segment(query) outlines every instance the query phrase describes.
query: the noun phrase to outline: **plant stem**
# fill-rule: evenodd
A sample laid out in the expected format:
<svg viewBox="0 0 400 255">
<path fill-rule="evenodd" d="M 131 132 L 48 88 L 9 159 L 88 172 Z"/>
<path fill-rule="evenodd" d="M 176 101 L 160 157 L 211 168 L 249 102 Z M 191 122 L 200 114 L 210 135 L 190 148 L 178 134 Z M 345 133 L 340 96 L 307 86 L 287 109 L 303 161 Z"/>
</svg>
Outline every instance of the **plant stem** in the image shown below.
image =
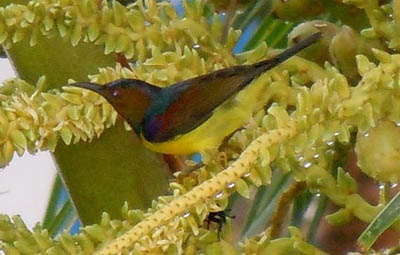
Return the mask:
<svg viewBox="0 0 400 255">
<path fill-rule="evenodd" d="M 280 198 L 276 207 L 276 209 L 272 217 L 270 226 L 271 228 L 271 238 L 273 239 L 278 238 L 281 234 L 282 226 L 289 212 L 289 208 L 295 198 L 304 191 L 306 187 L 307 187 L 305 182 L 295 182 L 282 194 Z"/>
</svg>

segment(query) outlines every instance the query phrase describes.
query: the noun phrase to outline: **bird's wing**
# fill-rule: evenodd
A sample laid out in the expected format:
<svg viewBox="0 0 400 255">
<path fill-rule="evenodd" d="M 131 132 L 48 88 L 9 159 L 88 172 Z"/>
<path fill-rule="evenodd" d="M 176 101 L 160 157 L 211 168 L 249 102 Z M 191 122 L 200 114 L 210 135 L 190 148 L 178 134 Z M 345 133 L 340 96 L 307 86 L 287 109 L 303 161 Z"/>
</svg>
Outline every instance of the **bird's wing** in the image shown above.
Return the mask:
<svg viewBox="0 0 400 255">
<path fill-rule="evenodd" d="M 172 86 L 164 90 L 160 94 L 164 96 L 155 102 L 149 111 L 144 123 L 144 137 L 151 142 L 161 142 L 169 140 L 178 135 L 187 133 L 196 128 L 211 116 L 214 109 L 253 80 L 257 76 L 281 63 L 306 47 L 320 39 L 322 33 L 315 33 L 273 58 L 259 62 L 249 66 L 238 66 L 217 71 L 207 75 L 197 77 Z"/>
<path fill-rule="evenodd" d="M 161 98 L 150 109 L 144 123 L 143 135 L 149 142 L 161 142 L 169 140 L 179 135 L 189 132 L 199 126 L 211 116 L 214 109 L 240 90 L 254 79 L 256 72 L 248 66 L 237 66 L 231 68 L 225 69 L 206 75 L 197 77 L 172 86 L 166 89 L 161 94 Z"/>
</svg>

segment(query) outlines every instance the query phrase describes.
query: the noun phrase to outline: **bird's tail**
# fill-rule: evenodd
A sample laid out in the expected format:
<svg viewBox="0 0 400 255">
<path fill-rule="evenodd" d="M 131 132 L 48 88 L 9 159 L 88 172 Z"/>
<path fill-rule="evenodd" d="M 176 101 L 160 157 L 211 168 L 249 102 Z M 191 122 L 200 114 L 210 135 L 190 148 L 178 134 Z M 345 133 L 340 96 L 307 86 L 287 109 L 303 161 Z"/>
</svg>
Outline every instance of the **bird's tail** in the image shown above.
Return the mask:
<svg viewBox="0 0 400 255">
<path fill-rule="evenodd" d="M 321 32 L 318 32 L 318 33 L 311 34 L 313 35 L 307 37 L 298 43 L 291 47 L 292 48 L 287 49 L 275 57 L 273 58 L 258 62 L 252 65 L 254 67 L 261 73 L 273 68 L 274 67 L 288 59 L 317 41 L 321 38 Z"/>
</svg>

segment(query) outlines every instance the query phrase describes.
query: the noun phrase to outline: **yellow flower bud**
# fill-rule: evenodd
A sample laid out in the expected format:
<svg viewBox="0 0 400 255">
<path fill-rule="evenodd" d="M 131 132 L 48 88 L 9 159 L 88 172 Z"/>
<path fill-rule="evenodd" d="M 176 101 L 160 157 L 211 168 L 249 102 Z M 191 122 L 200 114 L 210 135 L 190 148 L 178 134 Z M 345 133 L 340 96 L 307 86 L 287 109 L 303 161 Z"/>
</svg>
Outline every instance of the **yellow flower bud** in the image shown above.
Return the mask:
<svg viewBox="0 0 400 255">
<path fill-rule="evenodd" d="M 389 121 L 380 121 L 377 126 L 364 133 L 359 132 L 357 136 L 357 140 L 355 149 L 358 157 L 358 164 L 362 171 L 375 179 L 380 181 L 396 183 L 400 182 L 400 143 L 398 143 L 400 136 L 400 127 L 393 122 Z"/>
</svg>

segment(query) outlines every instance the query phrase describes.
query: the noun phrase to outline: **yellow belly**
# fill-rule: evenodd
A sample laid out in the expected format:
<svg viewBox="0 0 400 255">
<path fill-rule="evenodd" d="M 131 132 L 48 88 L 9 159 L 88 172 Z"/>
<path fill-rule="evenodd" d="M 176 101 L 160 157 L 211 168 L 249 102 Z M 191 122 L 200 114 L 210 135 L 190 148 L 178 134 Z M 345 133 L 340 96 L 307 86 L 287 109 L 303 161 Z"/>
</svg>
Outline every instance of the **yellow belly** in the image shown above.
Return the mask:
<svg viewBox="0 0 400 255">
<path fill-rule="evenodd" d="M 174 137 L 173 139 L 165 142 L 155 143 L 148 142 L 142 135 L 141 137 L 144 145 L 151 150 L 166 154 L 190 154 L 214 148 L 220 145 L 220 144 L 225 137 L 243 125 L 249 117 L 239 116 L 238 114 L 227 116 L 229 114 L 227 113 L 223 115 L 214 115 L 200 126 L 188 133 Z M 224 125 L 220 124 L 224 123 Z"/>
<path fill-rule="evenodd" d="M 253 112 L 262 108 L 269 100 L 272 95 L 268 95 L 267 90 L 270 84 L 266 74 L 262 76 L 247 87 L 215 109 L 212 116 L 202 124 L 193 130 L 185 134 L 177 136 L 168 141 L 157 143 L 151 143 L 141 136 L 142 141 L 145 146 L 151 150 L 166 154 L 190 154 L 216 148 L 220 145 L 224 138 L 245 124 L 249 119 Z"/>
</svg>

